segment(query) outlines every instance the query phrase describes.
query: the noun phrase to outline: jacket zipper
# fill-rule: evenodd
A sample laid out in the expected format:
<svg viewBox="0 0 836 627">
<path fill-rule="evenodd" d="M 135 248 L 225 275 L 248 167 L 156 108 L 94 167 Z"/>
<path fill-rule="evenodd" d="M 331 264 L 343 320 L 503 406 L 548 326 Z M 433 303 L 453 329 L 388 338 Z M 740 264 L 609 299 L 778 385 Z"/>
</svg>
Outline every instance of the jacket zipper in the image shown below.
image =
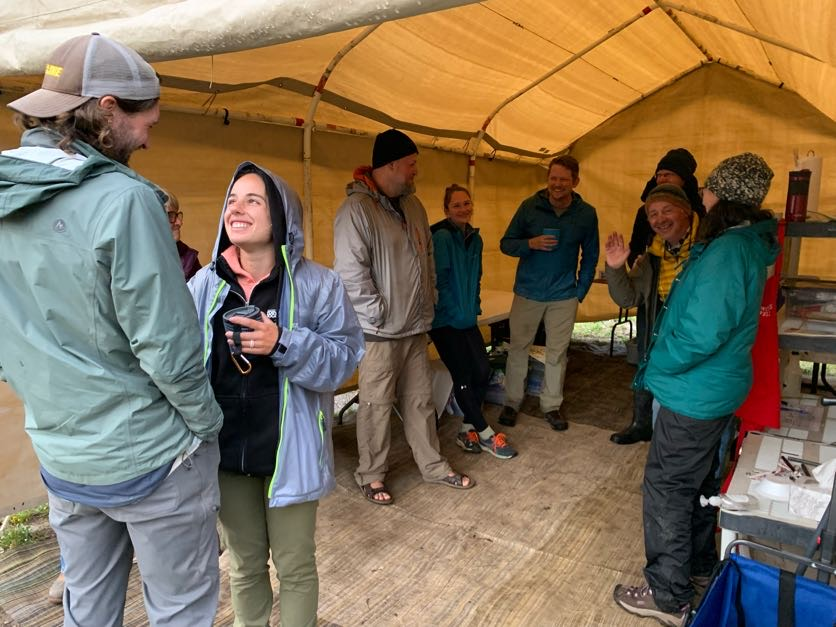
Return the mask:
<svg viewBox="0 0 836 627">
<path fill-rule="evenodd" d="M 279 477 L 282 458 L 282 448 L 285 444 L 284 431 L 285 421 L 287 406 L 287 401 L 289 394 L 289 379 L 285 376 L 280 387 L 281 392 L 280 399 L 280 408 L 279 443 L 277 447 L 275 469 L 268 490 L 268 501 L 272 496 L 275 483 L 278 476 Z M 284 261 L 288 279 L 288 283 L 290 290 L 290 297 L 287 330 L 290 331 L 294 328 L 295 296 L 295 286 L 291 268 L 288 257 L 287 244 L 282 244 L 281 249 L 282 257 Z"/>
<path fill-rule="evenodd" d="M 320 442 L 321 446 L 320 450 L 319 465 L 321 469 L 323 465 L 323 461 L 325 446 L 325 417 L 323 411 L 320 409 L 318 412 L 318 424 L 320 436 Z"/>
</svg>

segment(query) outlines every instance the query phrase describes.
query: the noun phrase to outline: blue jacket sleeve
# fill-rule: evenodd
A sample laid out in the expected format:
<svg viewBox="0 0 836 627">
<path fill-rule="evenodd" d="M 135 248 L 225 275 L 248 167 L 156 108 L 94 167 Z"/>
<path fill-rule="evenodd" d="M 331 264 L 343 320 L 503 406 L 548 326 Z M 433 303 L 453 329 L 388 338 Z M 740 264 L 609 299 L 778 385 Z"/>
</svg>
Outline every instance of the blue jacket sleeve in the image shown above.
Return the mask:
<svg viewBox="0 0 836 627">
<path fill-rule="evenodd" d="M 747 278 L 745 274 L 746 261 L 744 257 L 747 252 L 734 246 L 726 246 L 706 252 L 699 261 L 698 275 L 689 277 L 687 306 L 677 310 L 680 314 L 673 324 L 666 333 L 660 334 L 653 346 L 651 356 L 656 368 L 665 373 L 676 374 L 687 372 L 717 352 L 739 327 L 747 307 L 745 300 Z"/>
<path fill-rule="evenodd" d="M 528 241 L 532 236 L 527 227 L 525 217 L 526 210 L 525 203 L 520 205 L 508 226 L 500 242 L 500 251 L 507 255 L 517 257 L 525 257 L 531 254 L 531 250 L 529 246 Z"/>
<path fill-rule="evenodd" d="M 272 356 L 273 364 L 283 369 L 291 382 L 304 388 L 318 392 L 333 392 L 354 373 L 364 353 L 364 342 L 362 330 L 342 282 L 334 272 L 318 267 L 318 276 L 308 280 L 308 287 L 296 295 L 300 298 L 298 305 L 301 316 L 307 322 L 290 329 L 282 329 L 278 348 Z"/>
<path fill-rule="evenodd" d="M 593 210 L 591 223 L 589 226 L 581 246 L 581 259 L 578 277 L 578 284 L 577 291 L 578 301 L 582 302 L 587 294 L 595 277 L 595 272 L 599 254 L 599 238 L 597 216 Z"/>
</svg>

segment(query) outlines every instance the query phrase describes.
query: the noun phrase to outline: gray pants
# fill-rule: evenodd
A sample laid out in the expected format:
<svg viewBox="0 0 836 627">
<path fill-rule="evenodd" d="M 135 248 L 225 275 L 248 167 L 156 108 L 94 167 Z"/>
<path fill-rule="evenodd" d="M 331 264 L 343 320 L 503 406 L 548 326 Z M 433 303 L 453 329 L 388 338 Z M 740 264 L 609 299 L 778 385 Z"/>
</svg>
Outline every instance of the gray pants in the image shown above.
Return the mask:
<svg viewBox="0 0 836 627">
<path fill-rule="evenodd" d="M 50 522 L 56 533 L 65 564 L 64 627 L 105 627 L 122 625 L 128 578 L 135 550 L 140 572 L 147 615 L 151 626 L 211 627 L 217 608 L 219 587 L 218 548 L 216 520 L 220 502 L 218 483 L 219 452 L 217 442 L 203 444 L 162 482 L 153 493 L 136 503 L 118 508 L 96 508 L 65 500 L 49 492 Z"/>
</svg>

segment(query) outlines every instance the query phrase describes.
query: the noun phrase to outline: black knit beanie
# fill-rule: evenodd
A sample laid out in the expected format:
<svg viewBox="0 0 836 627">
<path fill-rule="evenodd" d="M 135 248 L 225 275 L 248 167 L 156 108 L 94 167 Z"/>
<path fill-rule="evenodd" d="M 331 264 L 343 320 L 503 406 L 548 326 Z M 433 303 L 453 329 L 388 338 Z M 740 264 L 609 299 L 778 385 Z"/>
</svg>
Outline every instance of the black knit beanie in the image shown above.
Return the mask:
<svg viewBox="0 0 836 627">
<path fill-rule="evenodd" d="M 377 135 L 374 143 L 372 161 L 372 168 L 376 169 L 406 156 L 418 153 L 418 149 L 415 143 L 405 134 L 395 129 L 390 129 Z"/>
<path fill-rule="evenodd" d="M 681 148 L 677 148 L 669 151 L 659 162 L 656 169 L 656 173 L 660 170 L 668 170 L 675 173 L 684 180 L 694 175 L 697 167 L 697 163 L 694 157 L 687 149 Z"/>
</svg>

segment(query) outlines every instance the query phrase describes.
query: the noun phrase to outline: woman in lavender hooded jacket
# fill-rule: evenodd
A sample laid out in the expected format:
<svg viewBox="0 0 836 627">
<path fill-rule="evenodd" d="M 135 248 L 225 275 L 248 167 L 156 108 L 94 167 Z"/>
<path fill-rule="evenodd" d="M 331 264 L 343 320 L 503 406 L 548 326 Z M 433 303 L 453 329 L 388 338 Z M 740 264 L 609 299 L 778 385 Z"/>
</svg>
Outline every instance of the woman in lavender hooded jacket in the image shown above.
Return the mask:
<svg viewBox="0 0 836 627">
<path fill-rule="evenodd" d="M 364 352 L 362 330 L 337 274 L 302 257 L 301 211 L 298 196 L 281 178 L 247 161 L 237 168 L 228 191 L 211 264 L 201 269 L 189 283 L 204 334 L 204 359 L 217 400 L 224 412 L 224 425 L 219 435 L 222 534 L 229 553 L 231 593 L 236 626 L 269 624 L 273 599 L 267 560 L 271 554 L 280 580 L 281 621 L 283 625 L 315 625 L 318 595 L 314 534 L 318 500 L 335 487 L 331 427 L 334 390 L 353 373 Z M 236 333 L 224 328 L 224 314 L 248 304 L 260 308 L 256 319 L 233 315 L 228 321 L 244 328 Z"/>
</svg>

